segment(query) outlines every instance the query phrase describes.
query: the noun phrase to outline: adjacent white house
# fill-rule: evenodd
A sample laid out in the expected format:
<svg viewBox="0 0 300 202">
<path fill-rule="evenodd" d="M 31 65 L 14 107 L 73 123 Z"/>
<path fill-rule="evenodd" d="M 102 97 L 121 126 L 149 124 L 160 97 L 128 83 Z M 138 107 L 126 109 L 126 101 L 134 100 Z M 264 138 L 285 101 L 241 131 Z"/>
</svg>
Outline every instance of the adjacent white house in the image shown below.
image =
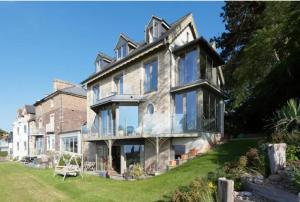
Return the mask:
<svg viewBox="0 0 300 202">
<path fill-rule="evenodd" d="M 15 122 L 13 124 L 13 158 L 20 160 L 24 157 L 29 156 L 30 152 L 29 151 L 29 133 L 30 135 L 29 126 L 29 120 L 31 120 L 35 115 L 35 108 L 31 105 L 26 105 L 22 108 L 17 110 L 17 114 Z"/>
</svg>

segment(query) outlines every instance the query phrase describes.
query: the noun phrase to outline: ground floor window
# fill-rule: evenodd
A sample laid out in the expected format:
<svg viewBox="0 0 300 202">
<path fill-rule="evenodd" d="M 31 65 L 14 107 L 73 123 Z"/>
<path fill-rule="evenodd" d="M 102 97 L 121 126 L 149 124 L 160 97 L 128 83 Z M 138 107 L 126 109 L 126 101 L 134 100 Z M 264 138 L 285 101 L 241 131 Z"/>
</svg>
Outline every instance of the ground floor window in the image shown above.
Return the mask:
<svg viewBox="0 0 300 202">
<path fill-rule="evenodd" d="M 197 129 L 197 108 L 198 110 L 197 102 L 197 98 L 198 94 L 197 91 L 191 91 L 187 92 L 178 94 L 175 95 L 175 113 L 173 123 L 173 129 L 176 134 L 176 132 L 178 133 L 188 131 L 192 131 Z"/>
<path fill-rule="evenodd" d="M 44 139 L 43 137 L 36 137 L 35 145 L 36 155 L 38 155 L 43 153 L 43 147 L 44 143 L 43 145 Z"/>
<path fill-rule="evenodd" d="M 55 135 L 48 135 L 47 138 L 47 150 L 55 150 Z"/>
<path fill-rule="evenodd" d="M 70 136 L 66 137 L 62 137 L 61 140 L 61 149 L 62 151 L 66 151 L 71 152 L 78 153 L 78 137 L 76 136 Z"/>
<path fill-rule="evenodd" d="M 140 164 L 143 168 L 144 166 L 144 145 L 124 145 L 124 152 L 125 156 L 126 166 L 128 168 L 133 165 L 136 164 Z"/>
<path fill-rule="evenodd" d="M 212 131 L 210 132 L 220 131 L 220 125 L 221 107 L 220 100 L 218 97 L 206 90 L 204 90 L 203 93 L 203 130 L 206 131 Z"/>
</svg>

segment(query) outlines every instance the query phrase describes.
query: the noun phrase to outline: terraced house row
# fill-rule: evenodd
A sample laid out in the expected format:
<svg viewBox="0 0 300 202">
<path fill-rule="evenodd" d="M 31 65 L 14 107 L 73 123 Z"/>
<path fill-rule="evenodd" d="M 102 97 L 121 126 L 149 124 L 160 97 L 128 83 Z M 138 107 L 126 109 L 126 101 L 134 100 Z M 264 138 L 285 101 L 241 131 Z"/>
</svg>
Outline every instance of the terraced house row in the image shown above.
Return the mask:
<svg viewBox="0 0 300 202">
<path fill-rule="evenodd" d="M 86 90 L 81 86 L 64 81 L 55 79 L 53 82 L 53 92 L 47 95 L 33 104 L 34 105 L 26 105 L 22 108 L 17 110 L 16 120 L 13 124 L 13 157 L 17 159 L 21 159 L 25 157 L 36 157 L 37 155 L 46 154 L 56 151 L 64 151 L 80 153 L 81 151 L 81 127 L 86 121 Z"/>
<path fill-rule="evenodd" d="M 95 71 L 81 83 L 82 87 L 77 85 L 71 86 L 64 86 L 34 104 L 35 113 L 33 118 L 28 117 L 29 129 L 32 119 L 34 127 L 30 129 L 28 143 L 33 145 L 35 154 L 42 153 L 49 149 L 60 151 L 82 152 L 85 160 L 91 162 L 97 161 L 100 169 L 105 170 L 109 169 L 121 174 L 125 172 L 129 166 L 138 163 L 147 171 L 162 171 L 166 169 L 169 161 L 179 158 L 191 151 L 198 153 L 204 153 L 224 135 L 224 94 L 222 90 L 224 83 L 222 68 L 223 62 L 213 46 L 202 37 L 198 33 L 192 14 L 188 14 L 173 23 L 169 23 L 158 17 L 152 16 L 144 30 L 144 38 L 143 42 L 137 42 L 123 33 L 118 38 L 114 48 L 115 56 L 110 56 L 102 52 L 97 53 L 95 64 Z M 57 109 L 51 109 L 53 102 Z"/>
</svg>

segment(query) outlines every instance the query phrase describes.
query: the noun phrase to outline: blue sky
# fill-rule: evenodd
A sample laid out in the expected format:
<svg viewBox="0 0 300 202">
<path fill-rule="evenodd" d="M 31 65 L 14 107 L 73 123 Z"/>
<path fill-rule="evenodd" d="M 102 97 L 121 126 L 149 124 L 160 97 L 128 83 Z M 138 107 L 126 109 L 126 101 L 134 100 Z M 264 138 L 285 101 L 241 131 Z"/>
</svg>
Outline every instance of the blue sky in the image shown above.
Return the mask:
<svg viewBox="0 0 300 202">
<path fill-rule="evenodd" d="M 0 129 L 11 130 L 13 121 L 15 120 L 16 110 L 26 104 L 32 104 L 52 91 L 52 82 L 54 78 L 79 83 L 94 71 L 94 61 L 97 51 L 102 51 L 113 56 L 113 49 L 121 32 L 138 41 L 142 40 L 144 36 L 144 28 L 152 15 L 164 18 L 167 22 L 171 23 L 189 12 L 193 13 L 199 33 L 207 39 L 220 34 L 224 31 L 224 25 L 220 16 L 221 8 L 225 2 L 0 2 L 0 93 Z"/>
</svg>

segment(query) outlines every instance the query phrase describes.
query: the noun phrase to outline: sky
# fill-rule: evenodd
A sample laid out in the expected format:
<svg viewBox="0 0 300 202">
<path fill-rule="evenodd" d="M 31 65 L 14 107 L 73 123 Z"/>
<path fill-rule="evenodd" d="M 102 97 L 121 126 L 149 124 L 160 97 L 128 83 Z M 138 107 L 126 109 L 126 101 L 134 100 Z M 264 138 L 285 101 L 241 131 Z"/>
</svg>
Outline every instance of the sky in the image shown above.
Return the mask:
<svg viewBox="0 0 300 202">
<path fill-rule="evenodd" d="M 124 33 L 136 41 L 142 41 L 144 36 L 144 27 L 149 21 L 152 15 L 158 16 L 171 23 L 188 13 L 192 12 L 200 35 L 208 40 L 214 36 L 220 35 L 225 28 L 220 15 L 224 2 L 0 2 L 0 119 L 0 128 L 11 131 L 16 115 L 16 110 L 27 104 L 32 104 L 52 91 L 53 79 L 60 79 L 76 83 L 80 83 L 95 71 L 94 63 L 97 52 L 102 51 L 114 57 L 113 50 L 117 42 L 120 33 Z"/>
</svg>

